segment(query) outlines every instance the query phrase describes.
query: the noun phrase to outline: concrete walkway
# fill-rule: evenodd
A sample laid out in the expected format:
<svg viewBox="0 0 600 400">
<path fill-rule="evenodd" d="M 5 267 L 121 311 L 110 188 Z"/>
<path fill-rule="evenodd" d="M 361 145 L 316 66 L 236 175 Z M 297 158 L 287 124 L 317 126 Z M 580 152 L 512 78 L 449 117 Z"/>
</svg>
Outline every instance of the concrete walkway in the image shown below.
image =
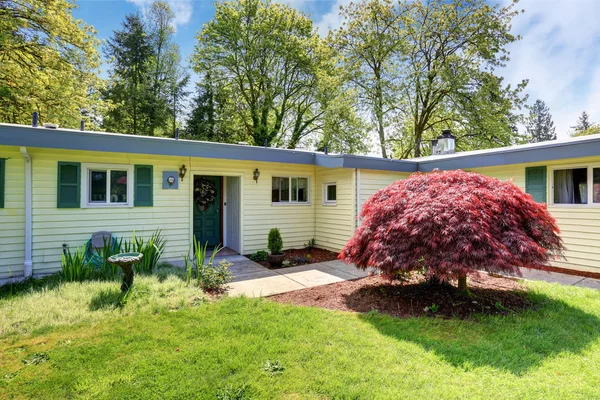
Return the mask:
<svg viewBox="0 0 600 400">
<path fill-rule="evenodd" d="M 567 274 L 537 270 L 533 269 L 521 268 L 522 275 L 521 279 L 546 281 L 552 283 L 559 283 L 563 285 L 592 288 L 600 290 L 600 279 L 589 278 Z"/>
<path fill-rule="evenodd" d="M 230 269 L 235 277 L 229 288 L 228 295 L 233 296 L 262 297 L 277 294 L 359 278 L 368 276 L 370 272 L 359 270 L 340 261 L 331 261 L 271 270 L 242 256 L 226 256 L 222 257 L 232 263 Z"/>
<path fill-rule="evenodd" d="M 229 287 L 228 295 L 233 296 L 262 297 L 350 280 L 368 276 L 370 272 L 356 269 L 353 265 L 347 265 L 341 261 L 332 261 L 271 270 L 243 256 L 237 255 L 218 257 L 214 260 L 225 259 L 232 263 L 230 269 L 235 277 Z M 521 279 L 538 280 L 572 286 L 593 288 L 600 290 L 600 280 L 596 279 L 566 274 L 529 269 L 522 269 L 522 275 Z"/>
</svg>

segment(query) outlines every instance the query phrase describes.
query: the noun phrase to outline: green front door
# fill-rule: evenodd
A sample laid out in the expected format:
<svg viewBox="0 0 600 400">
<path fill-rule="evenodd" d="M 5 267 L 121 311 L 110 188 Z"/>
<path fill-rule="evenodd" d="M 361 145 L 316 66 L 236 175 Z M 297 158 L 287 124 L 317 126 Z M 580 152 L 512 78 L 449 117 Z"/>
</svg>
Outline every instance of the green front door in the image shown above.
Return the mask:
<svg viewBox="0 0 600 400">
<path fill-rule="evenodd" d="M 194 176 L 194 194 L 193 198 L 194 206 L 193 231 L 197 240 L 203 245 L 207 242 L 209 246 L 214 246 L 221 243 L 221 178 L 214 176 Z"/>
</svg>

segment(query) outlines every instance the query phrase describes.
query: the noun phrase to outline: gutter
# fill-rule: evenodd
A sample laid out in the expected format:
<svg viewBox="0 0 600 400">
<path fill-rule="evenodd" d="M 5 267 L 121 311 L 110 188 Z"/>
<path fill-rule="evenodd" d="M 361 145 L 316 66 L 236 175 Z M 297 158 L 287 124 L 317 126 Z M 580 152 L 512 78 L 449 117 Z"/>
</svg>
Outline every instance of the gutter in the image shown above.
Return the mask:
<svg viewBox="0 0 600 400">
<path fill-rule="evenodd" d="M 26 278 L 32 276 L 32 208 L 32 159 L 28 152 L 26 147 L 20 147 L 20 151 L 25 161 L 25 246 L 24 269 L 24 275 Z"/>
</svg>

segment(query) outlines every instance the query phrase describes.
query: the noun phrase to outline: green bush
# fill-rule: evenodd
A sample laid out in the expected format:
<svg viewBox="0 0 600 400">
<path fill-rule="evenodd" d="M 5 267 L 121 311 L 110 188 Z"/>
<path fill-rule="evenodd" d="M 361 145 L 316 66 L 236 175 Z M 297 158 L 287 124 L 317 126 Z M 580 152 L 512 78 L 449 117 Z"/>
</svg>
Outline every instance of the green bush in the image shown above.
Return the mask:
<svg viewBox="0 0 600 400">
<path fill-rule="evenodd" d="M 207 263 L 205 263 L 206 257 L 208 250 L 208 241 L 203 246 L 194 236 L 195 267 L 196 265 L 196 281 L 198 286 L 205 291 L 214 292 L 219 292 L 223 290 L 225 286 L 234 278 L 229 270 L 230 263 L 223 259 L 218 265 L 213 265 L 215 256 L 221 249 L 218 245 L 214 247 L 212 254 Z M 189 257 L 186 257 L 186 268 L 189 275 L 190 267 Z"/>
<path fill-rule="evenodd" d="M 124 241 L 122 247 L 123 252 L 138 252 L 143 254 L 142 260 L 138 263 L 134 264 L 134 269 L 136 273 L 142 273 L 151 274 L 158 263 L 166 245 L 166 240 L 161 235 L 161 230 L 156 230 L 148 240 L 137 236 L 133 233 L 131 241 Z"/>
<path fill-rule="evenodd" d="M 268 248 L 272 255 L 277 255 L 282 254 L 283 244 L 282 238 L 280 232 L 278 228 L 273 228 L 269 231 L 268 240 Z"/>
<path fill-rule="evenodd" d="M 61 275 L 66 282 L 79 281 L 83 281 L 90 278 L 93 272 L 93 268 L 85 259 L 85 255 L 83 249 L 77 248 L 74 254 L 68 249 L 62 254 Z"/>
<path fill-rule="evenodd" d="M 248 258 L 253 261 L 256 262 L 266 261 L 267 259 L 268 254 L 267 252 L 263 250 L 260 250 L 256 252 L 251 254 Z"/>
<path fill-rule="evenodd" d="M 96 264 L 98 268 L 97 273 L 103 278 L 112 279 L 120 275 L 122 272 L 121 268 L 115 264 L 111 264 L 108 262 L 108 258 L 113 255 L 117 254 L 121 252 L 122 244 L 123 240 L 121 239 L 113 241 L 112 239 L 103 238 L 103 247 L 96 250 L 98 255 Z"/>
<path fill-rule="evenodd" d="M 316 248 L 316 239 L 314 238 L 310 238 L 307 243 L 304 243 L 304 248 L 310 252 L 312 252 L 313 249 Z"/>
</svg>

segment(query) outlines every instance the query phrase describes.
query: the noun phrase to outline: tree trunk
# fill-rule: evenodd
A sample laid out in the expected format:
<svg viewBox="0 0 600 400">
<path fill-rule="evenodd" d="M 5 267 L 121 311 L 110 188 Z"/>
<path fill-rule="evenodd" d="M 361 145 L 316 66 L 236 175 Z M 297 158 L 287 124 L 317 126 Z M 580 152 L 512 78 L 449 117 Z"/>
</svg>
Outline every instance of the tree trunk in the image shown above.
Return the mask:
<svg viewBox="0 0 600 400">
<path fill-rule="evenodd" d="M 421 142 L 423 133 L 423 129 L 419 126 L 415 126 L 415 131 L 414 153 L 414 157 L 417 158 L 421 156 Z"/>
<path fill-rule="evenodd" d="M 467 282 L 467 278 L 466 274 L 460 274 L 458 277 L 458 290 L 462 292 L 466 292 L 468 291 Z"/>
<path fill-rule="evenodd" d="M 380 72 L 377 67 L 374 72 L 376 81 L 375 86 L 376 95 L 375 104 L 375 111 L 377 122 L 378 133 L 380 142 L 382 157 L 384 158 L 388 158 L 385 143 L 386 142 L 384 128 L 384 118 L 383 105 L 384 101 L 383 96 L 383 90 L 381 84 L 381 79 Z"/>
</svg>

